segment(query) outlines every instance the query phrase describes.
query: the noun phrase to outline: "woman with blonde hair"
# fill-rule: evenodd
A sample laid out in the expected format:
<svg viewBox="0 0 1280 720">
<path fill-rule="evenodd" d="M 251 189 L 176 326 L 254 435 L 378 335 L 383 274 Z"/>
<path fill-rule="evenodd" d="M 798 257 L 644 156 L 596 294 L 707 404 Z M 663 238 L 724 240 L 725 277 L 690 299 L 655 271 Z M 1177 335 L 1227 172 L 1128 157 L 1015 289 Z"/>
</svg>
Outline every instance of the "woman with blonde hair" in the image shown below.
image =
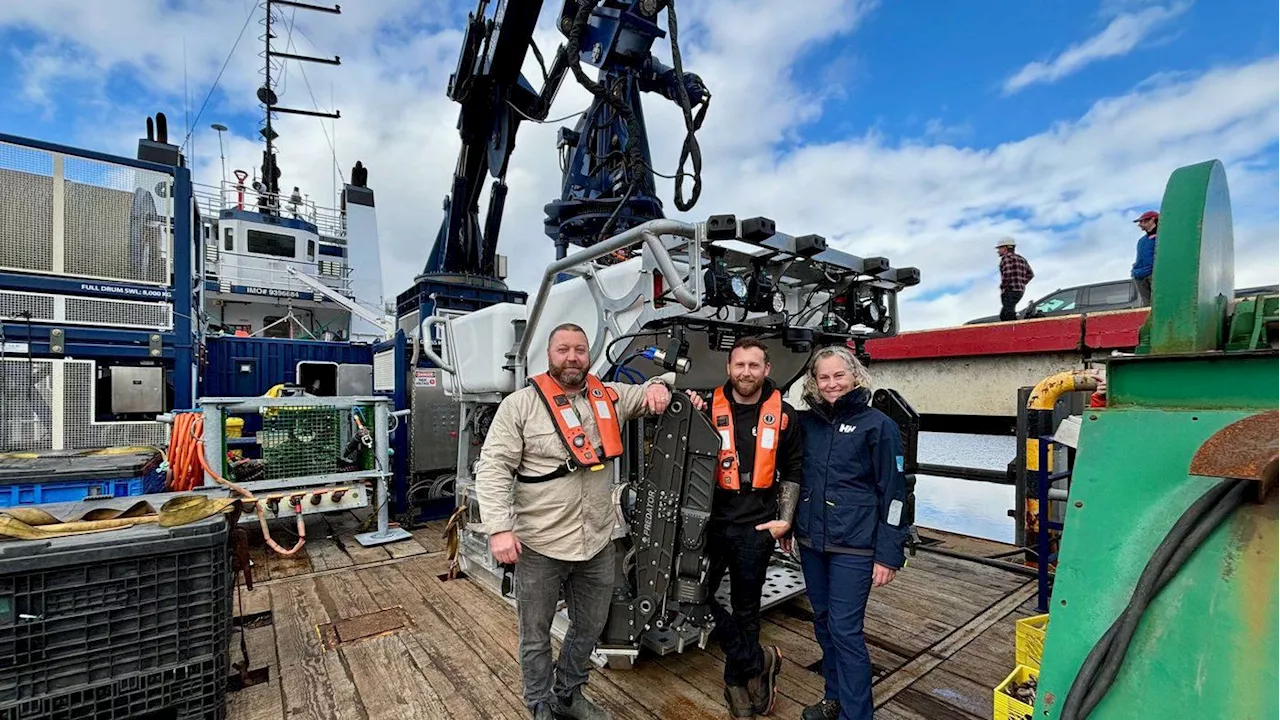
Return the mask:
<svg viewBox="0 0 1280 720">
<path fill-rule="evenodd" d="M 813 356 L 804 383 L 804 400 L 809 407 L 799 413 L 804 448 L 801 493 L 795 528 L 817 639 L 823 650 L 824 700 L 803 710 L 803 720 L 871 720 L 873 711 L 871 687 L 872 673 L 863 630 L 867 602 L 871 588 L 890 583 L 903 564 L 908 527 L 900 524 L 906 496 L 901 433 L 894 421 L 870 405 L 871 377 L 848 347 L 834 346 L 820 349 Z"/>
</svg>

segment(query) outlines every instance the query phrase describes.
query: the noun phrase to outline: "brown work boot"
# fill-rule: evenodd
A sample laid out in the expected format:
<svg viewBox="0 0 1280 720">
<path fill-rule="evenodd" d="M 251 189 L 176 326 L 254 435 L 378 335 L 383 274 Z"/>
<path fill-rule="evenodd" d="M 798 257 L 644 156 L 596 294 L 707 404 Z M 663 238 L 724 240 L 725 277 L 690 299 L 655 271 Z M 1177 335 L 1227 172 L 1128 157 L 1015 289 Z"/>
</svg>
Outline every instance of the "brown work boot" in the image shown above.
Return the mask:
<svg viewBox="0 0 1280 720">
<path fill-rule="evenodd" d="M 751 697 L 746 687 L 740 686 L 728 686 L 725 690 L 725 697 L 732 718 L 754 718 L 755 715 L 753 711 Z"/>
<path fill-rule="evenodd" d="M 747 686 L 754 712 L 759 715 L 767 716 L 772 713 L 776 703 L 776 679 L 782 669 L 782 653 L 776 646 L 770 646 L 762 649 L 764 654 L 763 671 L 759 676 L 750 680 Z"/>
</svg>

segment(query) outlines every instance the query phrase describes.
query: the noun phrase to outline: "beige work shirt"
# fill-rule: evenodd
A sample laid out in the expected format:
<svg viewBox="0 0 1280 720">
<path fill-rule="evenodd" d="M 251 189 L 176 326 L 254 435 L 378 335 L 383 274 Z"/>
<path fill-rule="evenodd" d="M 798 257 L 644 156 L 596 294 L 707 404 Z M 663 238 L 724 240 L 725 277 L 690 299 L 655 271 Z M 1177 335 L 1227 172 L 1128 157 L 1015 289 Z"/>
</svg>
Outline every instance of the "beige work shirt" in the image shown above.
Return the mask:
<svg viewBox="0 0 1280 720">
<path fill-rule="evenodd" d="M 548 411 L 533 386 L 527 386 L 506 397 L 498 407 L 483 445 L 477 467 L 475 487 L 484 531 L 490 534 L 514 530 L 521 545 L 553 558 L 568 561 L 583 561 L 595 556 L 610 542 L 615 520 L 612 461 L 596 472 L 585 466 L 563 477 L 538 483 L 517 482 L 514 475 L 543 476 L 564 465 L 571 458 Z M 621 423 L 644 415 L 644 394 L 656 379 L 642 385 L 604 382 L 620 396 L 614 406 Z M 597 449 L 601 447 L 599 431 L 585 391 L 568 397 L 590 442 Z"/>
</svg>

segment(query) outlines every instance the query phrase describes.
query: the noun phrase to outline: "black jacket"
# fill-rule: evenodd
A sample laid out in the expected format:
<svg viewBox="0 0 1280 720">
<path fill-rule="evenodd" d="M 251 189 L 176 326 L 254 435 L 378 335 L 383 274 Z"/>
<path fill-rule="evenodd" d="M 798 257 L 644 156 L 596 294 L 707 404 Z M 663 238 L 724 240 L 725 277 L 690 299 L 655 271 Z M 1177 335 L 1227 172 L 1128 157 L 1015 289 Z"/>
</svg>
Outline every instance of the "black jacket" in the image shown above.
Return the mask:
<svg viewBox="0 0 1280 720">
<path fill-rule="evenodd" d="M 823 551 L 873 555 L 876 563 L 897 569 L 904 564 L 908 528 L 901 523 L 906 497 L 902 442 L 899 428 L 888 416 L 869 406 L 870 391 L 859 388 L 838 399 L 834 405 L 821 401 L 817 406 L 799 413 L 804 447 L 801 496 L 796 515 L 795 531 L 797 539 L 802 545 Z"/>
<path fill-rule="evenodd" d="M 800 438 L 799 418 L 796 410 L 783 399 L 783 413 L 787 419 L 787 426 L 780 434 L 776 460 L 777 480 L 769 489 L 757 490 L 747 487 L 735 492 L 716 487 L 712 507 L 712 522 L 719 524 L 738 524 L 754 526 L 777 519 L 779 482 L 786 481 L 800 483 L 803 448 Z M 767 377 L 763 385 L 760 400 L 752 405 L 742 405 L 733 399 L 731 383 L 727 382 L 723 387 L 732 411 L 735 435 L 734 442 L 739 458 L 739 466 L 749 472 L 753 465 L 760 408 L 764 400 L 777 386 Z M 706 415 L 710 415 L 711 399 L 708 393 Z"/>
</svg>

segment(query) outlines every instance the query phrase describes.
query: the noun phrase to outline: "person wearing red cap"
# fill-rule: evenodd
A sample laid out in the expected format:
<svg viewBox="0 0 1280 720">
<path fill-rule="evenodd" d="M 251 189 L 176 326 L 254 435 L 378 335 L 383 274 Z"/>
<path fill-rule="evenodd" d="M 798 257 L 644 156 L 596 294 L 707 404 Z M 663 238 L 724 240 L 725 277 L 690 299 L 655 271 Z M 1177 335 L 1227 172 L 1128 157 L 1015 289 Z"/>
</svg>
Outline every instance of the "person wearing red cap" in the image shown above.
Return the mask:
<svg viewBox="0 0 1280 720">
<path fill-rule="evenodd" d="M 1137 241 L 1136 258 L 1131 271 L 1131 275 L 1137 287 L 1142 306 L 1151 306 L 1152 278 L 1156 247 L 1159 213 L 1154 211 L 1147 211 L 1134 221 L 1144 231 L 1144 235 Z"/>
</svg>

